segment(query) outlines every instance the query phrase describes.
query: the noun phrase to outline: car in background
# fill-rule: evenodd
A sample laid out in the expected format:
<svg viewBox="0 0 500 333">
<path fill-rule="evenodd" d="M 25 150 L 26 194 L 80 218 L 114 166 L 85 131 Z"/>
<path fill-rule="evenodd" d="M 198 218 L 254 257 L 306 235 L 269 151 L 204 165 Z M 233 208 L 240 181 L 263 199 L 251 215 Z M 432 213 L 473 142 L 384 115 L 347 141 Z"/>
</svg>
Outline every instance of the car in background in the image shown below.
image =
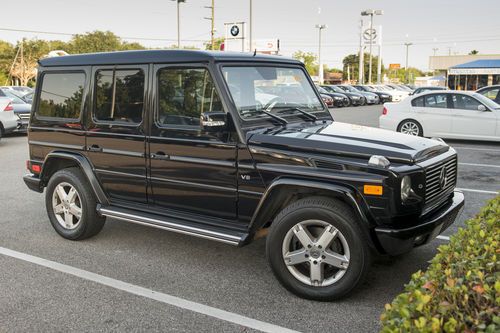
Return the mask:
<svg viewBox="0 0 500 333">
<path fill-rule="evenodd" d="M 26 94 L 21 97 L 26 103 L 31 104 L 32 104 L 34 95 L 34 92 L 30 92 Z"/>
<path fill-rule="evenodd" d="M 0 97 L 0 138 L 5 134 L 12 132 L 17 129 L 18 125 L 18 120 L 19 120 L 18 116 L 14 114 L 13 110 L 14 110 L 12 103 L 10 99 L 6 97 Z"/>
<path fill-rule="evenodd" d="M 379 118 L 379 127 L 415 136 L 435 137 L 453 139 L 500 141 L 500 105 L 479 93 L 464 91 L 432 91 L 410 97 L 399 103 L 385 103 L 382 114 Z"/>
<path fill-rule="evenodd" d="M 391 89 L 406 92 L 408 92 L 408 94 L 412 93 L 414 90 L 404 85 L 396 84 L 388 83 L 390 84 L 385 84 L 383 85 Z"/>
<path fill-rule="evenodd" d="M 25 102 L 22 98 L 17 96 L 17 94 L 7 89 L 0 88 L 0 97 L 6 97 L 10 99 L 12 103 L 14 114 L 17 115 L 19 125 L 16 131 L 21 132 L 26 132 L 28 125 L 30 117 L 31 108 L 31 104 Z"/>
<path fill-rule="evenodd" d="M 364 96 L 366 101 L 366 104 L 378 104 L 380 103 L 379 96 L 376 94 L 371 92 L 361 91 L 354 87 L 350 85 L 339 85 L 340 88 L 347 92 L 356 93 L 360 94 Z"/>
<path fill-rule="evenodd" d="M 476 91 L 479 94 L 483 95 L 488 98 L 492 100 L 498 104 L 500 104 L 500 85 L 491 85 L 493 86 L 488 86 L 481 88 Z"/>
<path fill-rule="evenodd" d="M 362 94 L 360 93 L 354 93 L 348 92 L 340 88 L 339 86 L 335 85 L 322 85 L 320 86 L 329 92 L 336 93 L 340 93 L 345 95 L 349 98 L 350 102 L 350 105 L 354 106 L 358 106 L 366 104 L 366 100 Z"/>
<path fill-rule="evenodd" d="M 322 100 L 326 105 L 329 108 L 333 108 L 334 106 L 334 99 L 328 95 L 326 94 L 321 94 L 320 92 L 320 96 Z"/>
<path fill-rule="evenodd" d="M 25 86 L 1 86 L 0 89 L 5 90 L 9 90 L 21 95 L 22 96 L 26 94 L 34 91 L 33 88 L 32 88 Z"/>
<path fill-rule="evenodd" d="M 363 85 L 353 85 L 353 87 L 354 87 L 362 92 L 368 92 L 376 94 L 379 98 L 379 103 L 391 102 L 392 100 L 392 95 L 389 94 L 385 92 L 378 91 L 373 88 L 369 86 Z"/>
<path fill-rule="evenodd" d="M 378 91 L 386 93 L 390 95 L 391 95 L 392 101 L 393 102 L 398 102 L 404 99 L 409 96 L 409 93 L 407 92 L 402 91 L 393 89 L 388 87 L 384 85 L 371 85 L 369 86 Z"/>
<path fill-rule="evenodd" d="M 316 86 L 317 89 L 320 94 L 329 96 L 333 99 L 335 108 L 336 107 L 346 107 L 350 105 L 350 100 L 345 94 L 327 91 L 326 89 L 320 86 Z"/>
<path fill-rule="evenodd" d="M 446 90 L 446 87 L 434 86 L 429 86 L 425 87 L 419 87 L 414 90 L 410 95 L 416 95 L 424 92 L 431 91 Z"/>
</svg>

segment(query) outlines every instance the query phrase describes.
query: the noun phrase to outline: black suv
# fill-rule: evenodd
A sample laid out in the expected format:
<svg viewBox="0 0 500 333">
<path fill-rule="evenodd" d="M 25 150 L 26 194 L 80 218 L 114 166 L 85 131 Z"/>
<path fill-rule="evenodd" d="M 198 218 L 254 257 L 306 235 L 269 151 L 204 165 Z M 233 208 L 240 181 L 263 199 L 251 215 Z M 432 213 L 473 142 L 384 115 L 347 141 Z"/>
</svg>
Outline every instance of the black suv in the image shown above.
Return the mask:
<svg viewBox="0 0 500 333">
<path fill-rule="evenodd" d="M 81 240 L 97 234 L 103 227 L 106 217 L 240 246 L 267 235 L 267 257 L 275 275 L 287 289 L 302 297 L 319 300 L 332 300 L 346 294 L 361 282 L 367 271 L 373 253 L 396 255 L 428 242 L 454 223 L 464 204 L 464 195 L 454 190 L 457 177 L 457 156 L 454 150 L 442 142 L 373 128 L 334 122 L 301 62 L 281 57 L 215 52 L 172 50 L 153 50 L 67 56 L 42 59 L 40 63 L 29 129 L 29 174 L 23 178 L 29 189 L 45 193 L 48 216 L 54 228 L 63 238 Z"/>
</svg>

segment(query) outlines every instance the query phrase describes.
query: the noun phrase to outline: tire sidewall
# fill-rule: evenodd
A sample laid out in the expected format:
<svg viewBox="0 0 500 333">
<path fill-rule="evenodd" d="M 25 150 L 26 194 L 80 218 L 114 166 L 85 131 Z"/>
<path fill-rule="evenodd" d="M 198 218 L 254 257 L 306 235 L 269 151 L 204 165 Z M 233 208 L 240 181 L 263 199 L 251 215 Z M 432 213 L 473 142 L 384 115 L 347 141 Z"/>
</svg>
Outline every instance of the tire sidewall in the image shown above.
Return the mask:
<svg viewBox="0 0 500 333">
<path fill-rule="evenodd" d="M 46 196 L 45 200 L 46 204 L 46 208 L 50 222 L 58 234 L 67 239 L 75 240 L 80 238 L 86 231 L 88 227 L 91 210 L 96 208 L 91 206 L 88 197 L 88 191 L 82 183 L 80 179 L 75 175 L 73 171 L 65 169 L 57 172 L 51 177 L 46 189 Z M 52 203 L 52 198 L 55 187 L 64 182 L 71 184 L 76 190 L 79 196 L 82 209 L 82 214 L 79 225 L 74 229 L 69 230 L 60 225 L 53 210 Z"/>
<path fill-rule="evenodd" d="M 331 210 L 326 209 L 323 207 L 310 207 L 294 210 L 287 214 L 273 224 L 271 232 L 268 238 L 268 245 L 267 249 L 268 259 L 273 270 L 278 279 L 286 288 L 302 297 L 316 300 L 325 301 L 339 298 L 351 291 L 358 283 L 363 276 L 364 267 L 367 263 L 367 257 L 366 246 L 359 234 L 360 232 L 354 225 L 355 221 L 350 221 Z M 300 221 L 315 219 L 324 221 L 332 225 L 340 231 L 344 236 L 348 244 L 350 253 L 349 267 L 344 275 L 340 280 L 329 286 L 323 287 L 315 287 L 307 285 L 297 280 L 289 271 L 284 261 L 282 254 L 282 246 L 284 238 L 287 232 Z"/>
</svg>

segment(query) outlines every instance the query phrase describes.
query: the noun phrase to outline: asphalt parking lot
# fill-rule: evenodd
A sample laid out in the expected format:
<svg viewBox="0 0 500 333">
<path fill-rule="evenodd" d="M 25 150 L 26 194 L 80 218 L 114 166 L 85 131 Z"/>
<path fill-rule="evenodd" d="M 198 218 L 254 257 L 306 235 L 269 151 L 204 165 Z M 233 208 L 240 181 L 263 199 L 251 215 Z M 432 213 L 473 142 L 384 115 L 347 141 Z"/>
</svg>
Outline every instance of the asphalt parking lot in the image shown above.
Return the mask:
<svg viewBox="0 0 500 333">
<path fill-rule="evenodd" d="M 373 332 L 378 330 L 378 320 L 385 304 L 401 291 L 413 272 L 425 268 L 436 252 L 436 247 L 448 241 L 443 237 L 398 258 L 378 258 L 364 284 L 346 299 L 330 303 L 320 303 L 297 298 L 282 288 L 273 276 L 265 258 L 265 240 L 261 239 L 241 249 L 205 240 L 112 220 L 108 220 L 102 232 L 93 238 L 79 242 L 64 240 L 53 231 L 45 212 L 44 196 L 28 190 L 22 180 L 28 153 L 26 136 L 4 137 L 0 142 L 0 326 L 1 332 L 28 331 L 194 331 L 247 332 L 256 330 L 277 331 L 288 329 L 306 332 L 328 331 L 341 332 Z M 465 192 L 466 206 L 461 218 L 445 232 L 445 237 L 453 234 L 467 219 L 475 215 L 483 204 L 500 190 L 500 145 L 459 141 L 450 143 L 459 153 L 459 186 Z M 331 110 L 336 120 L 372 126 L 377 126 L 381 105 Z"/>
</svg>

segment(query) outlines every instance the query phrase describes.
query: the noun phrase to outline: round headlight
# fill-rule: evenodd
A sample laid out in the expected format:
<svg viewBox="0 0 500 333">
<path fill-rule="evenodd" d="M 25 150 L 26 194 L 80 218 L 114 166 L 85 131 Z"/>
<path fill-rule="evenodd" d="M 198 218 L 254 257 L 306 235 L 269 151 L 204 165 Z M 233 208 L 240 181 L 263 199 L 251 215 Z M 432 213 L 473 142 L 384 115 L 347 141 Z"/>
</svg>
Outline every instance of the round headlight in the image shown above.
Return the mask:
<svg viewBox="0 0 500 333">
<path fill-rule="evenodd" d="M 409 176 L 405 176 L 402 178 L 401 185 L 401 199 L 402 201 L 406 201 L 409 197 L 411 192 L 411 179 Z"/>
</svg>

